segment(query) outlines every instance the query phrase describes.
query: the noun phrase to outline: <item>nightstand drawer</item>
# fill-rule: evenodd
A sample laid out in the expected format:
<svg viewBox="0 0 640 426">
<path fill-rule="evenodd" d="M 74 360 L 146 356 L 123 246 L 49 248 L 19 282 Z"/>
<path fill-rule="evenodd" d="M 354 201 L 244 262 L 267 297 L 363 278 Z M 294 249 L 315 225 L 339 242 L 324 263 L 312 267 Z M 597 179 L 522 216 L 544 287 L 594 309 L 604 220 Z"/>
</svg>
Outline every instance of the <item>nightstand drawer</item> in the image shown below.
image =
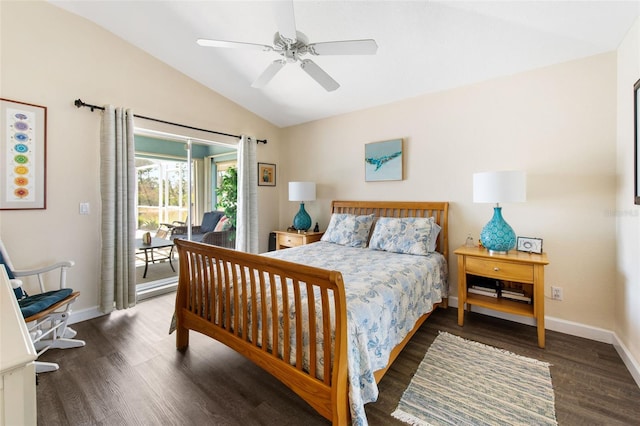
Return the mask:
<svg viewBox="0 0 640 426">
<path fill-rule="evenodd" d="M 465 267 L 467 273 L 486 277 L 524 282 L 533 282 L 534 276 L 533 265 L 527 264 L 521 264 L 484 258 L 467 257 Z"/>
<path fill-rule="evenodd" d="M 303 240 L 302 235 L 288 234 L 278 234 L 278 246 L 293 247 L 303 245 Z"/>
</svg>

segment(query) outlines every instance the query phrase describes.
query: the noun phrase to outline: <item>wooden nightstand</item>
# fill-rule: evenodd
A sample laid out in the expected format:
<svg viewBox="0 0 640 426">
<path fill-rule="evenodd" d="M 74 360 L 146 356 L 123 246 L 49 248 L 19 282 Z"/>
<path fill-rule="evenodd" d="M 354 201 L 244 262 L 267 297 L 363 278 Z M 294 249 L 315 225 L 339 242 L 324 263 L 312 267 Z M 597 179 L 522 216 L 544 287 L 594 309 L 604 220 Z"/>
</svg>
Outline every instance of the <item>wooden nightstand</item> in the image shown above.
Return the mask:
<svg viewBox="0 0 640 426">
<path fill-rule="evenodd" d="M 276 235 L 276 250 L 304 245 L 319 241 L 324 233 L 325 232 L 310 232 L 302 233 L 283 231 L 273 231 Z"/>
<path fill-rule="evenodd" d="M 453 252 L 458 256 L 458 324 L 463 327 L 465 303 L 468 310 L 473 305 L 507 313 L 521 315 L 535 318 L 537 323 L 538 343 L 540 348 L 545 348 L 544 307 L 544 266 L 549 263 L 546 254 L 532 254 L 516 251 L 511 251 L 505 255 L 494 254 L 490 255 L 487 249 L 475 247 L 460 247 Z M 509 300 L 500 296 L 500 291 L 496 297 L 468 293 L 468 275 L 493 279 L 509 285 L 521 287 L 532 300 L 531 303 Z"/>
</svg>

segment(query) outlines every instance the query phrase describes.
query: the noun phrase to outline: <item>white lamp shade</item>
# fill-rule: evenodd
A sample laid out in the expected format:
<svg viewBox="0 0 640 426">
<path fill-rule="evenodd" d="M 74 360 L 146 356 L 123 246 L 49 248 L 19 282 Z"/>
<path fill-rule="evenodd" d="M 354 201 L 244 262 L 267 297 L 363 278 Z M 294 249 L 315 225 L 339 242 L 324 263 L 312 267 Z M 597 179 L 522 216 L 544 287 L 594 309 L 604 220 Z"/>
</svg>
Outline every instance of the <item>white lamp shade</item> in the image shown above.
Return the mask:
<svg viewBox="0 0 640 426">
<path fill-rule="evenodd" d="M 516 202 L 522 202 L 526 201 L 526 174 L 522 171 L 499 171 L 495 172 L 490 172 L 474 173 L 473 178 L 473 201 L 477 203 L 493 203 Z"/>
<path fill-rule="evenodd" d="M 289 201 L 314 201 L 316 198 L 316 184 L 313 182 L 289 182 Z"/>
</svg>

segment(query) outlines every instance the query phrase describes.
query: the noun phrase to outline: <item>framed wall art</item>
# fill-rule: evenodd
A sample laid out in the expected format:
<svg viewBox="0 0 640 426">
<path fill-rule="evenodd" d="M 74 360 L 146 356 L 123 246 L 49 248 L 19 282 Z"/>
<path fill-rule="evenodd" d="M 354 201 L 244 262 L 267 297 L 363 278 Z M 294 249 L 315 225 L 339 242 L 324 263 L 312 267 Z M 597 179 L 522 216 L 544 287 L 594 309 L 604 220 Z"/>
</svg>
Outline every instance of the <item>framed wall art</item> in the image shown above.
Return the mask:
<svg viewBox="0 0 640 426">
<path fill-rule="evenodd" d="M 634 141 L 635 145 L 634 166 L 634 185 L 635 189 L 634 198 L 634 202 L 636 205 L 640 205 L 640 175 L 639 171 L 640 163 L 640 92 L 640 78 L 634 85 Z"/>
<path fill-rule="evenodd" d="M 46 209 L 46 147 L 47 107 L 1 98 L 0 99 L 0 210 L 41 209 Z"/>
<path fill-rule="evenodd" d="M 374 181 L 391 181 L 403 179 L 403 139 L 396 139 L 394 140 L 384 141 L 365 144 L 365 181 L 369 182 Z"/>
<path fill-rule="evenodd" d="M 276 165 L 267 163 L 258 163 L 258 186 L 276 186 Z"/>
</svg>

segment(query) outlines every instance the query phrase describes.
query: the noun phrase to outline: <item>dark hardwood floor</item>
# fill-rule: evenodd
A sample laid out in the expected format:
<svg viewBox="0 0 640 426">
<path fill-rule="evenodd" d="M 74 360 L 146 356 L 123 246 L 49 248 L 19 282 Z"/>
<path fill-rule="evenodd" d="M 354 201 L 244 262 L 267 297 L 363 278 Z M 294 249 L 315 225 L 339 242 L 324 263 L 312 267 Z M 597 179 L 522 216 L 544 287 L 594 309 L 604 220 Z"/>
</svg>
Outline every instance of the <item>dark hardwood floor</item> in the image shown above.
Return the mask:
<svg viewBox="0 0 640 426">
<path fill-rule="evenodd" d="M 61 368 L 57 372 L 40 374 L 37 389 L 38 425 L 325 425 L 330 424 L 283 385 L 241 356 L 213 340 L 192 332 L 189 349 L 183 354 L 175 349 L 175 335 L 168 334 L 175 294 L 167 294 L 139 303 L 135 308 L 76 324 L 72 327 L 87 344 L 84 348 L 48 351 L 40 359 L 58 362 Z M 559 425 L 640 425 L 640 390 L 612 346 L 547 330 L 547 349 L 537 348 L 535 328 L 473 313 L 467 315 L 464 327 L 457 327 L 457 309 L 438 309 L 426 322 L 401 354 L 380 384 L 379 401 L 366 405 L 370 425 L 405 425 L 390 416 L 431 343 L 440 330 L 551 363 L 557 417 Z"/>
</svg>

